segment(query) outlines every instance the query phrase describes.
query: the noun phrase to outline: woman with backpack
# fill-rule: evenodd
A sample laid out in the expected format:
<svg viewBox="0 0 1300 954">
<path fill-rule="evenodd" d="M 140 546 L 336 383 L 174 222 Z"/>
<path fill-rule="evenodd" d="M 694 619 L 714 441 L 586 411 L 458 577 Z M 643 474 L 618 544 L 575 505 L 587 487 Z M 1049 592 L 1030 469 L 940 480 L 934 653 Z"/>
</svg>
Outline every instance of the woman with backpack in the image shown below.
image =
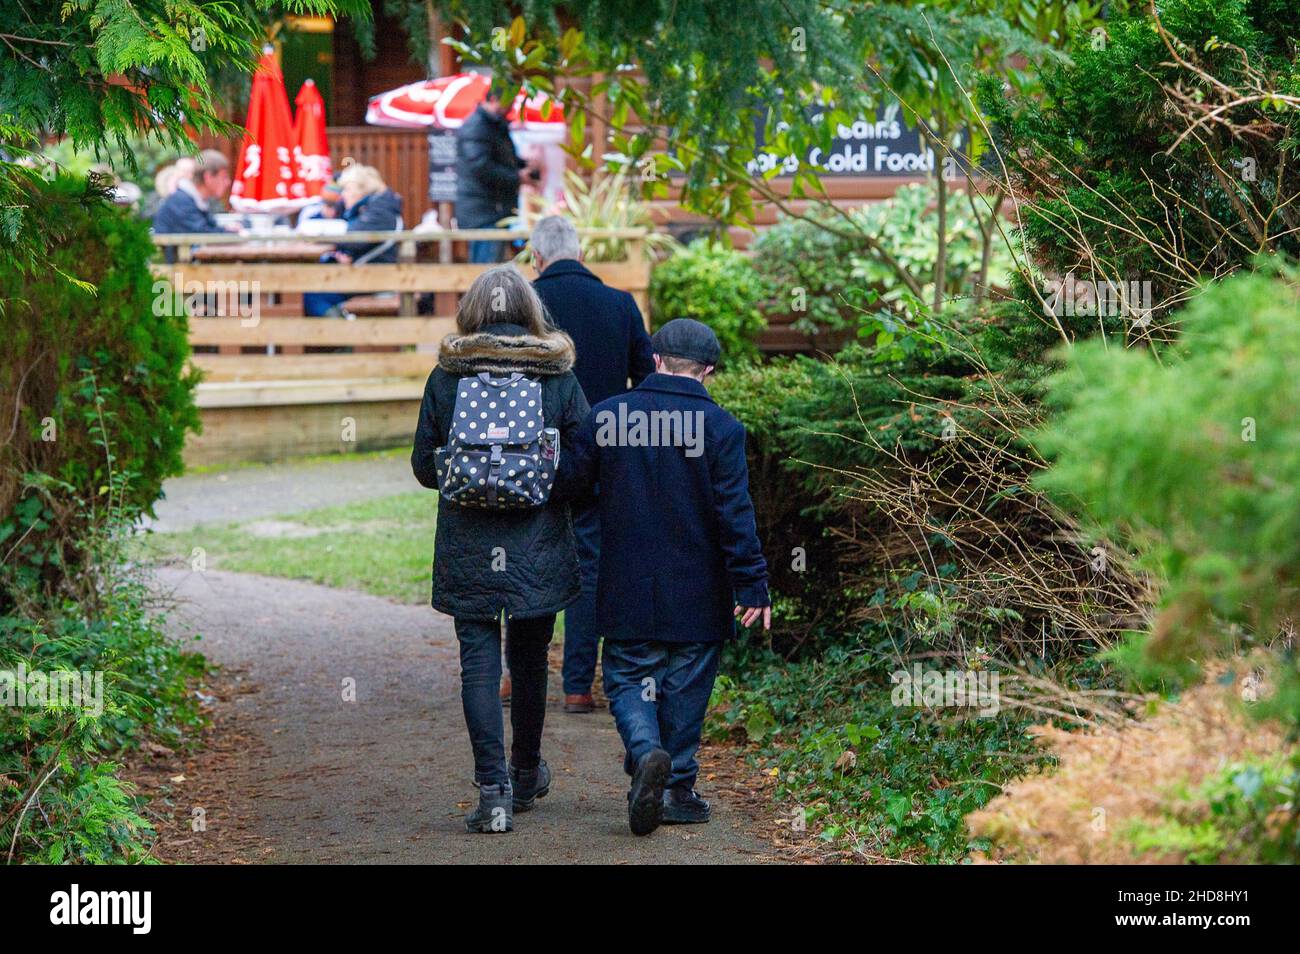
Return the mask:
<svg viewBox="0 0 1300 954">
<path fill-rule="evenodd" d="M 484 271 L 463 297 L 457 315 L 457 332 L 441 341 L 438 364 L 426 383 L 412 455 L 413 473 L 423 486 L 439 490 L 431 606 L 454 618 L 461 659 L 463 708 L 474 756 L 479 806 L 465 817 L 469 832 L 511 832 L 514 811 L 528 811 L 549 790 L 550 772 L 540 753 L 547 689 L 547 654 L 557 613 L 579 597 L 580 581 L 569 507 L 555 487 L 559 462 L 590 410 L 572 370 L 575 354 L 571 338 L 550 326 L 544 307 L 529 283 L 511 264 Z M 509 766 L 505 759 L 503 712 L 500 696 L 502 613 L 513 689 L 511 712 L 513 740 Z"/>
</svg>

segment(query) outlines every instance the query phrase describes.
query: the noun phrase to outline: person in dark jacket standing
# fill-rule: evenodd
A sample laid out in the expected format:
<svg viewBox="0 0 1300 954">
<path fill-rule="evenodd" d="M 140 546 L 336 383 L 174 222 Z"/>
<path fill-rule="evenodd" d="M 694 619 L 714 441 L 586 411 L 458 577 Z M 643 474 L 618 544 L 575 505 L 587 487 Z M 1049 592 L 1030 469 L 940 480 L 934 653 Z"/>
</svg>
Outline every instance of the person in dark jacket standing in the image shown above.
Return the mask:
<svg viewBox="0 0 1300 954">
<path fill-rule="evenodd" d="M 399 229 L 402 224 L 402 197 L 388 187 L 375 167 L 353 164 L 339 175 L 338 184 L 348 232 L 387 232 Z M 321 257 L 321 262 L 334 262 L 346 264 L 396 263 L 399 247 L 394 240 L 376 243 L 341 243 L 331 252 Z M 304 311 L 309 317 L 344 316 L 343 304 L 358 293 L 311 292 L 304 294 Z"/>
<path fill-rule="evenodd" d="M 472 508 L 439 497 L 433 568 L 432 607 L 453 617 L 460 648 L 463 709 L 473 751 L 479 806 L 465 818 L 468 830 L 476 832 L 512 831 L 514 811 L 526 811 L 549 790 L 551 774 L 540 752 L 546 700 L 547 653 L 557 613 L 579 596 L 579 574 L 568 504 L 557 486 L 542 506 L 510 511 Z M 485 373 L 495 378 L 516 373 L 541 382 L 542 422 L 559 431 L 561 468 L 589 409 L 572 369 L 575 351 L 569 337 L 548 324 L 543 306 L 528 282 L 513 266 L 503 265 L 482 273 L 463 297 L 457 316 L 458 334 L 448 335 L 440 345 L 438 364 L 426 383 L 411 460 L 414 474 L 424 487 L 438 488 L 436 449 L 447 445 L 461 380 Z M 501 675 L 501 618 L 504 613 L 508 661 L 514 680 L 511 713 L 513 739 L 509 766 L 505 759 L 503 710 L 498 691 Z"/>
<path fill-rule="evenodd" d="M 221 200 L 230 188 L 232 180 L 228 161 L 224 154 L 215 150 L 204 150 L 200 154 L 192 177 L 182 177 L 177 180 L 175 189 L 162 203 L 154 214 L 152 221 L 152 231 L 157 234 L 219 233 L 229 231 L 217 224 L 210 206 L 212 202 Z M 173 263 L 176 257 L 175 246 L 168 246 L 165 251 L 165 261 Z"/>
<path fill-rule="evenodd" d="M 487 96 L 456 133 L 457 176 L 456 219 L 460 229 L 493 229 L 500 220 L 514 214 L 518 207 L 520 183 L 532 175 L 515 150 L 506 117 L 507 107 L 502 101 L 500 88 L 494 83 Z M 470 263 L 490 263 L 502 260 L 506 243 L 491 241 L 473 241 L 469 243 Z"/>
<path fill-rule="evenodd" d="M 655 370 L 650 339 L 636 301 L 629 293 L 608 287 L 582 264 L 578 233 L 571 222 L 560 215 L 542 218 L 532 230 L 530 244 L 534 265 L 540 274 L 533 284 L 554 323 L 573 339 L 578 355 L 574 371 L 590 405 L 627 393 L 629 382 L 635 387 Z M 574 507 L 574 527 L 582 576 L 582 596 L 566 613 L 563 672 L 566 713 L 589 713 L 595 708 L 592 693 L 599 643 L 595 609 L 600 540 L 599 513 L 594 505 Z"/>
<path fill-rule="evenodd" d="M 598 485 L 602 541 L 597 592 L 597 621 L 605 642 L 602 657 L 606 695 L 626 749 L 625 770 L 633 777 L 627 803 L 632 833 L 644 836 L 663 823 L 707 823 L 710 805 L 694 792 L 701 727 L 717 671 L 721 643 L 733 633 L 737 617 L 746 628 L 760 619 L 767 630 L 771 618 L 766 569 L 749 492 L 744 426 L 710 399 L 703 382 L 721 356 L 717 336 L 705 325 L 687 318 L 669 321 L 652 339 L 657 370 L 630 393 L 597 403 L 580 433 L 574 462 L 577 485 Z"/>
</svg>

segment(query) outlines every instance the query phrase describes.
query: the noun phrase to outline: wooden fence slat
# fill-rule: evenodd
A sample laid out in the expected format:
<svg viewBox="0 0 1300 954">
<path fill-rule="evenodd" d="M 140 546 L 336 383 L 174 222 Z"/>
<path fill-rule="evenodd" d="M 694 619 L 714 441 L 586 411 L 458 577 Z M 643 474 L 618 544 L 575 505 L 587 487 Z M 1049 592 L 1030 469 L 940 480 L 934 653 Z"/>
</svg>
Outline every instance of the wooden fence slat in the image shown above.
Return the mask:
<svg viewBox="0 0 1300 954">
<path fill-rule="evenodd" d="M 312 404 L 360 402 L 418 401 L 423 395 L 424 380 L 404 379 L 317 380 L 313 379 L 253 382 L 211 382 L 200 385 L 195 397 L 196 406 L 201 409 L 276 406 L 290 406 Z"/>
<path fill-rule="evenodd" d="M 245 327 L 241 318 L 232 317 L 192 317 L 189 323 L 191 344 L 200 345 L 236 345 L 255 346 L 278 345 L 318 346 L 337 345 L 400 345 L 435 344 L 455 329 L 455 319 L 447 317 L 395 318 L 359 318 L 355 319 L 284 317 L 262 318 L 255 326 Z"/>
<path fill-rule="evenodd" d="M 374 264 L 357 267 L 337 264 L 284 264 L 251 263 L 238 265 L 224 264 L 190 264 L 181 269 L 171 265 L 152 265 L 155 276 L 166 280 L 180 274 L 184 283 L 220 283 L 223 288 L 232 282 L 245 283 L 254 293 L 327 291 L 364 292 L 465 292 L 477 277 L 490 266 L 470 264 Z M 641 290 L 646 287 L 647 266 L 642 263 L 618 262 L 614 263 L 592 263 L 589 267 L 602 280 L 616 288 Z"/>
<path fill-rule="evenodd" d="M 436 356 L 430 353 L 405 352 L 369 353 L 357 354 L 249 355 L 226 355 L 196 354 L 191 356 L 192 363 L 202 370 L 207 381 L 244 383 L 292 379 L 314 379 L 324 382 L 335 380 L 374 378 L 407 378 L 423 380 L 435 366 Z"/>
</svg>

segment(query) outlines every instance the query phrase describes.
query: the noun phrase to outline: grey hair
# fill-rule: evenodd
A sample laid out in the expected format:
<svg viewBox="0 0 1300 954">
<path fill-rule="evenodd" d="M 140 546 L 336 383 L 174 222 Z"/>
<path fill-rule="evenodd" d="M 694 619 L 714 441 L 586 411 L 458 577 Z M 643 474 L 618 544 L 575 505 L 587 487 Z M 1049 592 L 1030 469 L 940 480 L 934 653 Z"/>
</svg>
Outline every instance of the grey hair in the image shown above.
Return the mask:
<svg viewBox="0 0 1300 954">
<path fill-rule="evenodd" d="M 551 215 L 541 219 L 533 229 L 530 241 L 531 248 L 536 256 L 547 264 L 564 259 L 578 259 L 580 254 L 580 243 L 575 227 L 569 219 L 558 215 Z"/>
<path fill-rule="evenodd" d="M 206 149 L 201 151 L 195 159 L 196 165 L 193 177 L 196 181 L 211 173 L 230 168 L 229 159 L 220 151 L 213 149 Z"/>
<path fill-rule="evenodd" d="M 464 335 L 473 334 L 492 324 L 509 323 L 521 326 L 530 334 L 543 338 L 553 329 L 544 305 L 532 286 L 513 264 L 502 264 L 484 271 L 471 285 L 461 299 L 456 317 L 458 331 Z"/>
</svg>

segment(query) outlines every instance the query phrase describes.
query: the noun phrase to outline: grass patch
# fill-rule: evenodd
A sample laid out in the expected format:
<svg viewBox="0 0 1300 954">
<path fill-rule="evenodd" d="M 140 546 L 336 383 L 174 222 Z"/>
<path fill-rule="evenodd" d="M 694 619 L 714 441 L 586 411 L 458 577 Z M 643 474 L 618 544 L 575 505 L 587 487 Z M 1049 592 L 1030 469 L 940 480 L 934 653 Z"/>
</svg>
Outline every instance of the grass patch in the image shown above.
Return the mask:
<svg viewBox="0 0 1300 954">
<path fill-rule="evenodd" d="M 394 458 L 407 458 L 410 453 L 410 446 L 406 446 L 370 451 L 357 451 L 344 453 L 334 452 L 316 455 L 295 456 L 275 461 L 241 461 L 185 466 L 185 476 L 204 475 L 259 468 L 269 468 L 283 466 L 308 466 L 316 464 L 383 460 Z"/>
<path fill-rule="evenodd" d="M 200 549 L 209 568 L 299 579 L 337 588 L 354 589 L 406 603 L 419 604 L 429 601 L 437 501 L 436 493 L 418 491 L 271 518 L 262 518 L 234 524 L 201 526 L 177 532 L 147 534 L 142 543 L 144 560 L 191 565 Z"/>
</svg>

